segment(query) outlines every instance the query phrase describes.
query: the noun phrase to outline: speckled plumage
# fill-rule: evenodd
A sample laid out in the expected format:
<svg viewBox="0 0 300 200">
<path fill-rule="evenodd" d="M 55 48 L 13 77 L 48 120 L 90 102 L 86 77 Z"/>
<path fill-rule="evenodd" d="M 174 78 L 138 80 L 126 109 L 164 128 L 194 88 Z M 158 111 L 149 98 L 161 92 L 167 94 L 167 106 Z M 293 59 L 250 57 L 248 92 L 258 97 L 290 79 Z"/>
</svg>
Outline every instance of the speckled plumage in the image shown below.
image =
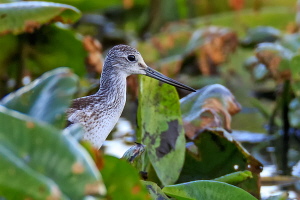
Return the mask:
<svg viewBox="0 0 300 200">
<path fill-rule="evenodd" d="M 107 55 L 104 62 L 103 70 L 100 81 L 100 88 L 96 94 L 80 98 L 74 100 L 71 107 L 67 111 L 68 121 L 71 123 L 80 123 L 85 128 L 85 132 L 83 139 L 91 142 L 96 148 L 100 148 L 107 137 L 117 122 L 124 108 L 126 100 L 126 77 L 132 74 L 141 74 L 149 76 L 179 87 L 192 91 L 195 91 L 193 89 L 183 85 L 174 80 L 168 78 L 152 69 L 146 65 L 143 59 L 138 51 L 131 47 L 126 45 L 117 45 L 110 50 Z M 134 56 L 136 60 L 130 62 L 129 55 Z"/>
</svg>

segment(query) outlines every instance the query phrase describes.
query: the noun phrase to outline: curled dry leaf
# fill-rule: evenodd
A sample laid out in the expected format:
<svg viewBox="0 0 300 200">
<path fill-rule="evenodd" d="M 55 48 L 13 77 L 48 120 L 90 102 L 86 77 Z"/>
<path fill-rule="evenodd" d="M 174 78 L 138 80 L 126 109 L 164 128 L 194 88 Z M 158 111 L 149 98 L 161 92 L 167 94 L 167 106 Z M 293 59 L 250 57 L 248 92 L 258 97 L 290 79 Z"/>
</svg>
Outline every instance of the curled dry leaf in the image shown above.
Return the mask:
<svg viewBox="0 0 300 200">
<path fill-rule="evenodd" d="M 102 72 L 103 61 L 102 52 L 102 46 L 100 42 L 96 39 L 91 37 L 92 36 L 85 36 L 83 40 L 83 45 L 85 49 L 88 53 L 88 55 L 86 59 L 87 69 L 89 73 L 95 72 L 99 74 Z"/>
<path fill-rule="evenodd" d="M 283 82 L 282 81 L 290 79 L 291 74 L 290 69 L 290 61 L 293 55 L 293 53 L 289 50 L 278 44 L 270 43 L 261 43 L 255 50 L 258 61 L 266 66 L 270 72 L 272 77 L 279 83 Z"/>
<path fill-rule="evenodd" d="M 197 58 L 198 65 L 200 72 L 204 75 L 209 75 L 217 73 L 216 66 L 226 61 L 229 54 L 235 51 L 238 44 L 237 34 L 229 29 L 216 27 L 210 27 L 208 28 L 199 30 L 194 32 L 193 36 L 192 36 L 187 48 L 187 52 L 190 54 L 195 54 Z"/>
<path fill-rule="evenodd" d="M 235 98 L 229 90 L 225 87 L 221 85 L 217 84 L 213 84 L 205 87 L 195 93 L 192 93 L 181 100 L 181 108 L 186 135 L 191 139 L 200 131 L 202 131 L 208 128 L 217 127 L 224 127 L 227 131 L 231 132 L 231 116 L 237 113 L 241 110 L 241 105 L 237 102 Z"/>
</svg>

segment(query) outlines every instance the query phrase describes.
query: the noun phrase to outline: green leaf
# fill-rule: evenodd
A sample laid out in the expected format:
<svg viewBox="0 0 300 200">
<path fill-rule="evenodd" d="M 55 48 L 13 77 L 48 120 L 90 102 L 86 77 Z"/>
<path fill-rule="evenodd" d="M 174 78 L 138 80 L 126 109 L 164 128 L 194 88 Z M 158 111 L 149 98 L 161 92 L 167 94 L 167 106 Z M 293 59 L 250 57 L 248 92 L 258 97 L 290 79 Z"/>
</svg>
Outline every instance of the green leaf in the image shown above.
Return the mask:
<svg viewBox="0 0 300 200">
<path fill-rule="evenodd" d="M 65 111 L 68 107 L 70 103 L 73 96 L 77 89 L 77 85 L 78 81 L 76 76 L 67 68 L 59 68 L 43 74 L 40 78 L 25 86 L 17 91 L 10 94 L 3 98 L 0 104 L 8 108 L 19 111 L 32 117 L 38 120 L 44 121 L 51 124 L 61 128 L 65 125 Z"/>
<path fill-rule="evenodd" d="M 213 179 L 238 171 L 248 170 L 252 172 L 253 178 L 248 179 L 237 185 L 249 192 L 253 195 L 258 197 L 260 196 L 259 183 L 259 175 L 262 169 L 262 164 L 253 157 L 237 142 L 233 140 L 227 132 L 220 130 L 206 130 L 197 136 L 194 141 L 187 144 L 187 148 L 184 165 L 178 181 L 178 183 L 184 183 L 184 182 L 207 179 Z"/>
<path fill-rule="evenodd" d="M 228 184 L 215 181 L 195 181 L 191 182 L 175 185 L 166 186 L 161 190 L 169 196 L 173 197 L 179 200 L 235 200 L 257 200 L 252 195 L 241 189 L 234 186 Z"/>
<path fill-rule="evenodd" d="M 291 84 L 293 91 L 295 94 L 295 95 L 299 97 L 300 95 L 300 67 L 299 69 L 300 63 L 300 54 L 297 54 L 292 57 L 290 66 L 291 74 Z"/>
<path fill-rule="evenodd" d="M 300 126 L 300 97 L 295 97 L 297 98 L 292 99 L 289 105 L 289 114 L 288 112 L 289 118 L 289 122 L 291 123 L 292 127 L 296 127 L 299 128 Z"/>
<path fill-rule="evenodd" d="M 44 1 L 51 2 L 66 4 L 71 5 L 77 8 L 82 11 L 95 11 L 95 10 L 108 8 L 112 6 L 122 6 L 120 0 L 101 1 L 96 1 L 78 0 L 46 0 Z"/>
<path fill-rule="evenodd" d="M 240 171 L 228 174 L 214 179 L 216 181 L 223 182 L 234 185 L 238 183 L 242 182 L 250 178 L 253 178 L 252 173 L 250 171 L 246 170 L 244 171 Z"/>
<path fill-rule="evenodd" d="M 148 154 L 150 161 L 153 166 L 158 177 L 163 185 L 173 184 L 178 178 L 184 161 L 185 143 L 185 139 L 182 124 L 180 108 L 178 95 L 174 87 L 166 84 L 160 85 L 157 80 L 141 76 L 140 81 L 139 103 L 138 110 L 138 139 L 142 144 L 146 145 L 146 150 Z"/>
<path fill-rule="evenodd" d="M 143 169 L 142 168 L 144 163 L 143 162 L 142 156 L 145 151 L 145 145 L 139 144 L 141 143 L 137 143 L 129 149 L 123 154 L 122 159 L 126 160 L 128 162 L 134 167 L 138 170 L 143 171 Z"/>
<path fill-rule="evenodd" d="M 245 38 L 242 39 L 241 44 L 242 46 L 249 47 L 253 47 L 258 44 L 264 42 L 274 42 L 278 39 L 279 39 L 281 34 L 279 30 L 270 26 L 259 26 L 249 30 Z"/>
<path fill-rule="evenodd" d="M 143 184 L 147 187 L 148 191 L 151 196 L 153 200 L 169 200 L 169 198 L 163 193 L 161 189 L 156 183 L 148 181 L 142 181 Z"/>
<path fill-rule="evenodd" d="M 19 34 L 23 32 L 33 32 L 37 28 L 44 24 L 57 21 L 65 23 L 70 23 L 74 22 L 79 19 L 80 15 L 80 11 L 74 7 L 67 5 L 54 3 L 42 2 L 13 2 L 15 3 L 0 4 L 0 34 L 6 34 L 8 33 Z"/>
<path fill-rule="evenodd" d="M 149 199 L 149 195 L 146 190 L 145 186 L 140 182 L 137 170 L 128 164 L 125 160 L 121 160 L 117 158 L 110 156 L 106 155 L 104 158 L 104 167 L 101 171 L 103 178 L 105 184 L 107 188 L 107 199 L 121 199 L 140 200 L 144 200 Z"/>
<path fill-rule="evenodd" d="M 0 196 L 8 200 L 21 199 L 66 199 L 62 194 L 59 188 L 53 181 L 49 179 L 37 172 L 36 172 L 26 165 L 20 158 L 16 157 L 13 153 L 1 146 L 0 147 L 0 163 L 1 161 L 0 170 Z M 24 187 L 24 180 L 26 180 L 26 187 Z"/>
<path fill-rule="evenodd" d="M 26 56 L 22 61 L 28 70 L 35 76 L 39 75 L 45 72 L 61 66 L 68 67 L 72 69 L 77 75 L 82 76 L 86 73 L 85 62 L 86 57 L 87 53 L 84 48 L 81 40 L 76 33 L 71 30 L 57 26 L 53 25 L 49 26 L 45 26 L 34 33 L 29 35 L 25 35 L 22 39 L 28 42 L 23 42 L 24 52 Z"/>
<path fill-rule="evenodd" d="M 294 52 L 297 52 L 299 50 L 300 46 L 300 35 L 299 33 L 296 33 L 292 34 L 285 34 L 280 41 L 280 44 Z"/>
<path fill-rule="evenodd" d="M 16 111 L 10 110 L 0 105 L 0 119 L 1 123 L 0 130 L 0 146 L 7 149 L 24 162 L 29 167 L 36 172 L 45 176 L 54 181 L 59 187 L 64 194 L 72 199 L 82 199 L 84 196 L 92 194 L 104 194 L 104 186 L 102 182 L 101 177 L 93 161 L 84 149 L 68 134 L 62 134 L 62 132 L 53 127 L 33 119 Z M 25 180 L 20 177 L 18 181 L 22 182 Z"/>
</svg>

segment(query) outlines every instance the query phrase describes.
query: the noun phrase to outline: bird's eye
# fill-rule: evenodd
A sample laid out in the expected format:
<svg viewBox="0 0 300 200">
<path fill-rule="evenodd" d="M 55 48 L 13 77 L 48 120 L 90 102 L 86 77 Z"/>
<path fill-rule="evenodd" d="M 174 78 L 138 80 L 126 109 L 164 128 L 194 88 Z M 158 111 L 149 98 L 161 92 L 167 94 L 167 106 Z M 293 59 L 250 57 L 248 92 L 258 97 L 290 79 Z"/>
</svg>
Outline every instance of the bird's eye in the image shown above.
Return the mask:
<svg viewBox="0 0 300 200">
<path fill-rule="evenodd" d="M 129 61 L 135 61 L 136 59 L 134 55 L 128 55 L 128 57 L 127 57 Z"/>
</svg>

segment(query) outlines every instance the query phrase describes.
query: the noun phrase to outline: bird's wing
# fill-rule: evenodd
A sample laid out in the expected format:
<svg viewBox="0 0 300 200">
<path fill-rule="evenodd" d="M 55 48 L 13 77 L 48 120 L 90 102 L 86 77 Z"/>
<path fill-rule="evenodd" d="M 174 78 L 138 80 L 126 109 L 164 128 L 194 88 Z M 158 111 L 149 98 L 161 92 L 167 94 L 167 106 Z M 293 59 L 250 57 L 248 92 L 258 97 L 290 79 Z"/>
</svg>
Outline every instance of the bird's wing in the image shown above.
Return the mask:
<svg viewBox="0 0 300 200">
<path fill-rule="evenodd" d="M 87 108 L 95 104 L 97 100 L 91 96 L 86 96 L 88 97 L 84 97 L 73 100 L 72 105 L 66 111 L 69 123 L 70 124 L 79 122 L 84 120 L 84 119 L 88 113 L 84 110 L 88 110 Z"/>
</svg>

